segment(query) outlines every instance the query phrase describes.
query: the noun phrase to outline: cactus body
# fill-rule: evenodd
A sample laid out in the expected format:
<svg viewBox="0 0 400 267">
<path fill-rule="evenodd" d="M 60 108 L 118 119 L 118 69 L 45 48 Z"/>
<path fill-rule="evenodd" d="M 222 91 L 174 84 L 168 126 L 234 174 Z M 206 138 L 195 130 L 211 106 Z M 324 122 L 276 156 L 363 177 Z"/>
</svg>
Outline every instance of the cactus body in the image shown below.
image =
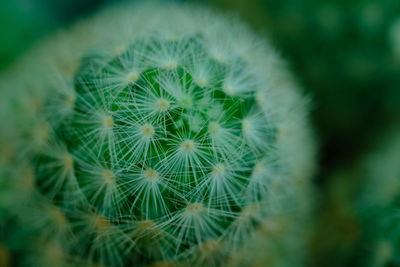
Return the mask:
<svg viewBox="0 0 400 267">
<path fill-rule="evenodd" d="M 28 264 L 39 261 L 42 266 L 52 266 L 99 264 L 118 266 L 125 265 L 178 264 L 218 265 L 232 261 L 232 252 L 244 248 L 262 226 L 282 217 L 283 227 L 307 209 L 307 186 L 312 169 L 313 148 L 307 123 L 305 104 L 284 65 L 271 48 L 255 37 L 240 22 L 220 17 L 199 7 L 139 5 L 110 8 L 91 20 L 77 25 L 74 29 L 51 40 L 36 49 L 14 71 L 23 78 L 13 82 L 20 92 L 12 92 L 9 83 L 2 83 L 9 93 L 13 120 L 9 128 L 15 133 L 18 155 L 30 166 L 36 180 L 31 203 L 21 205 L 23 216 L 17 216 L 24 227 L 35 221 L 26 231 L 34 235 L 34 243 L 44 250 L 27 260 Z M 265 235 L 272 247 L 276 242 Z M 286 240 L 281 232 L 278 239 Z"/>
</svg>

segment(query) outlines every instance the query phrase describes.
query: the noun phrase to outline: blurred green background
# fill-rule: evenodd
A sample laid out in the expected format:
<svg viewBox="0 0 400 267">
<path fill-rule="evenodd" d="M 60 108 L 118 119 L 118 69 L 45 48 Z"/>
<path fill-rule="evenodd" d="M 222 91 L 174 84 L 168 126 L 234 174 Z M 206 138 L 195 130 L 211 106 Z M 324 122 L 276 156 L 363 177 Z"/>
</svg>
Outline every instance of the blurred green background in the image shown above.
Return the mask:
<svg viewBox="0 0 400 267">
<path fill-rule="evenodd" d="M 2 33 L 0 47 L 0 70 L 4 68 L 8 65 L 20 54 L 29 48 L 33 43 L 37 41 L 46 34 L 70 23 L 79 17 L 91 12 L 103 2 L 103 0 L 47 0 L 0 0 L 0 29 Z"/>
<path fill-rule="evenodd" d="M 356 251 L 358 230 L 357 223 L 345 207 L 357 190 L 357 183 L 362 182 L 356 174 L 338 178 L 337 171 L 354 173 L 353 167 L 363 155 L 367 153 L 384 132 L 400 122 L 400 55 L 395 56 L 395 49 L 399 50 L 390 41 L 390 31 L 396 20 L 400 20 L 400 0 L 325 0 L 211 0 L 199 1 L 183 0 L 180 2 L 198 2 L 225 12 L 232 12 L 246 21 L 261 35 L 265 36 L 277 47 L 277 51 L 285 58 L 303 87 L 306 95 L 312 99 L 312 119 L 320 147 L 319 158 L 319 170 L 315 181 L 320 193 L 319 217 L 317 221 L 311 250 L 315 253 L 314 266 L 345 266 L 353 264 L 359 256 Z M 0 69 L 6 69 L 17 57 L 45 35 L 71 23 L 80 17 L 87 15 L 111 0 L 2 0 L 0 4 L 0 29 L 2 33 L 0 47 Z M 321 238 L 328 231 L 331 235 Z"/>
</svg>

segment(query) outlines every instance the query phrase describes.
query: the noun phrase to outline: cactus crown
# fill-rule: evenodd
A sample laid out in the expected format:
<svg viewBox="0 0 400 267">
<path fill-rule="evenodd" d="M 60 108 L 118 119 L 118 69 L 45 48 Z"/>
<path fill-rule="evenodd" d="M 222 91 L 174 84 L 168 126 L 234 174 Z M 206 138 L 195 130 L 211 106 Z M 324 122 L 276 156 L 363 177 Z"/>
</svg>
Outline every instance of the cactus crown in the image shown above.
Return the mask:
<svg viewBox="0 0 400 267">
<path fill-rule="evenodd" d="M 268 176 L 273 170 L 275 130 L 274 125 L 256 101 L 255 94 L 262 85 L 241 58 L 231 56 L 227 62 L 212 54 L 203 36 L 186 36 L 182 39 L 170 40 L 155 35 L 135 42 L 111 59 L 96 55 L 86 57 L 74 79 L 74 89 L 64 101 L 66 113 L 61 124 L 53 127 L 49 143 L 50 147 L 41 158 L 38 165 L 39 185 L 52 194 L 70 194 L 73 189 L 92 204 L 97 212 L 112 222 L 119 224 L 122 218 L 133 220 L 144 228 L 167 232 L 169 237 L 174 237 L 174 249 L 179 252 L 184 249 L 227 234 L 226 230 L 233 222 L 254 211 L 254 207 L 262 198 L 268 184 Z M 45 182 L 49 176 L 61 175 L 70 188 L 65 189 L 64 185 Z"/>
<path fill-rule="evenodd" d="M 30 58 L 22 69 L 25 79 L 15 82 L 17 88 L 24 88 L 23 95 L 13 98 L 17 104 L 10 108 L 12 140 L 16 139 L 16 160 L 23 159 L 21 164 L 32 179 L 24 179 L 31 192 L 29 205 L 21 204 L 26 210 L 20 220 L 35 236 L 33 243 L 31 265 L 53 265 L 37 262 L 47 260 L 58 266 L 63 262 L 77 265 L 100 264 L 119 266 L 126 264 L 150 264 L 161 261 L 188 262 L 210 266 L 232 261 L 237 251 L 260 233 L 265 236 L 265 228 L 277 221 L 291 221 L 306 210 L 297 194 L 305 188 L 299 181 L 309 176 L 312 169 L 312 146 L 306 121 L 304 104 L 291 77 L 280 60 L 271 48 L 258 42 L 243 24 L 224 19 L 201 10 L 180 8 L 172 5 L 169 14 L 162 9 L 144 5 L 134 14 L 122 6 L 105 12 L 56 39 Z M 265 237 L 269 247 L 288 247 L 294 239 L 280 236 L 282 243 L 276 244 L 273 238 Z M 295 231 L 292 223 L 281 223 L 290 226 L 278 233 Z M 249 260 L 243 253 L 236 259 Z M 172 18 L 171 25 L 162 25 Z M 87 51 L 93 45 L 99 49 Z"/>
</svg>

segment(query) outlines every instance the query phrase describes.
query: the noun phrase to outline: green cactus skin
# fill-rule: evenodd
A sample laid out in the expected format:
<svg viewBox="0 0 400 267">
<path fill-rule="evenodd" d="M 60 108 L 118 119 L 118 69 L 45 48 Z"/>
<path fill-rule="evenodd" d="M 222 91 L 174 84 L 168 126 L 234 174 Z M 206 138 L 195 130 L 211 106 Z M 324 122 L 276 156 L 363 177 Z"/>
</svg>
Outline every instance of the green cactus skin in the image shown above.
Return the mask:
<svg viewBox="0 0 400 267">
<path fill-rule="evenodd" d="M 7 73 L 2 83 L 5 98 L 4 119 L 11 135 L 1 141 L 15 145 L 7 164 L 16 160 L 33 174 L 34 182 L 30 184 L 29 202 L 21 202 L 13 212 L 18 220 L 18 224 L 31 246 L 19 253 L 27 256 L 20 260 L 22 265 L 58 266 L 103 265 L 109 266 L 166 264 L 209 266 L 227 264 L 251 263 L 251 257 L 234 252 L 251 251 L 254 244 L 272 249 L 255 264 L 280 262 L 278 266 L 291 266 L 281 251 L 300 251 L 302 239 L 291 234 L 303 227 L 302 221 L 309 208 L 309 178 L 313 171 L 314 147 L 306 117 L 306 102 L 300 95 L 296 84 L 273 49 L 252 34 L 248 28 L 236 20 L 222 17 L 197 6 L 148 5 L 110 7 L 90 20 L 80 23 L 67 33 L 62 33 L 37 47 Z M 0 203 L 10 210 L 9 200 L 19 198 L 11 185 L 4 188 L 13 196 Z"/>
</svg>

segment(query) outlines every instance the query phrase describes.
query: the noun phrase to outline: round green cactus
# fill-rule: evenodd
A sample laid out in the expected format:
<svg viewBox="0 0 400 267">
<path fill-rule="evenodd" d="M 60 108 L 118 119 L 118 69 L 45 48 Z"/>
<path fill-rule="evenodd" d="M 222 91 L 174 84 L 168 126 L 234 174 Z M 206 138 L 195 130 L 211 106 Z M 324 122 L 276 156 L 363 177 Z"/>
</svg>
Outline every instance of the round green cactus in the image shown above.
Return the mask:
<svg viewBox="0 0 400 267">
<path fill-rule="evenodd" d="M 19 222 L 34 239 L 33 251 L 40 250 L 27 260 L 27 264 L 39 263 L 43 266 L 102 264 L 116 266 L 128 264 L 145 265 L 160 263 L 217 265 L 232 262 L 234 251 L 244 249 L 252 239 L 257 237 L 264 226 L 279 217 L 282 224 L 279 239 L 284 240 L 286 225 L 303 224 L 291 221 L 308 211 L 308 181 L 313 169 L 313 145 L 306 118 L 306 106 L 285 66 L 271 48 L 253 35 L 247 27 L 235 20 L 224 18 L 196 6 L 191 7 L 139 5 L 110 8 L 91 20 L 83 23 L 40 46 L 7 74 L 10 78 L 15 72 L 21 79 L 2 83 L 8 95 L 5 119 L 16 143 L 15 154 L 28 166 L 36 178 L 30 203 L 21 205 L 17 213 Z M 299 249 L 294 238 L 284 244 Z M 264 234 L 269 247 L 278 243 Z"/>
</svg>

